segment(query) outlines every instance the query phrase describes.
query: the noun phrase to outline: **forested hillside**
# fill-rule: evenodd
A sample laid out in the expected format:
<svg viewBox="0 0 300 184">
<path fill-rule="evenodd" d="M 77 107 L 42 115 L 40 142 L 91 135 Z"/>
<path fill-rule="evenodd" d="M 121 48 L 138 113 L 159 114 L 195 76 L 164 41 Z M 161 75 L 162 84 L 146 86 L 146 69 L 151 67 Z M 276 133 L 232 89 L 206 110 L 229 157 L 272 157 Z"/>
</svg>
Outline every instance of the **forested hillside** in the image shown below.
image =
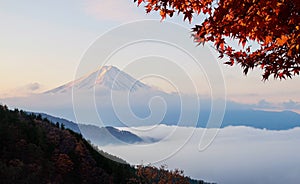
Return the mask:
<svg viewBox="0 0 300 184">
<path fill-rule="evenodd" d="M 137 168 L 132 167 L 124 161 L 116 157 L 100 151 L 94 147 L 79 134 L 67 129 L 63 126 L 56 125 L 38 115 L 26 113 L 17 109 L 11 111 L 5 106 L 0 105 L 0 183 L 73 183 L 145 183 L 152 182 L 156 183 L 160 182 L 167 183 L 205 183 L 202 181 L 195 181 L 183 176 L 183 173 L 178 171 L 168 171 L 163 168 L 158 169 L 154 167 L 148 167 L 140 166 Z M 119 162 L 113 161 L 118 160 Z"/>
</svg>

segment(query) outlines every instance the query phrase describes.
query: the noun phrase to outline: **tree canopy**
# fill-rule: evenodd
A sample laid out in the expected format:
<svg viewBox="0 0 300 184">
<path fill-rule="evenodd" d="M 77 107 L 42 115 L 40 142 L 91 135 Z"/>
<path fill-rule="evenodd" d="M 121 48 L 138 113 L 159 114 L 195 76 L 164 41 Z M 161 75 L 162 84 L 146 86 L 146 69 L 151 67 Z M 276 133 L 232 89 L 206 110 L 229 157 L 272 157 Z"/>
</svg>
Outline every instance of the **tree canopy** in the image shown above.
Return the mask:
<svg viewBox="0 0 300 184">
<path fill-rule="evenodd" d="M 228 59 L 225 63 L 229 65 L 239 64 L 246 75 L 250 69 L 261 68 L 263 72 L 263 79 L 266 80 L 272 75 L 275 79 L 282 79 L 291 78 L 299 75 L 300 69 L 300 19 L 299 15 L 300 9 L 300 1 L 296 0 L 133 0 L 139 5 L 143 2 L 147 13 L 154 11 L 159 11 L 163 21 L 167 16 L 172 17 L 175 13 L 184 15 L 184 19 L 190 22 L 194 21 L 196 16 L 201 14 L 206 18 L 202 21 L 199 21 L 192 29 L 192 34 L 196 43 L 203 44 L 209 42 L 213 43 L 215 48 L 219 54 L 219 59 L 224 57 Z M 239 42 L 239 47 L 234 47 L 234 41 L 229 40 L 235 40 Z M 251 44 L 259 45 L 254 48 Z"/>
</svg>

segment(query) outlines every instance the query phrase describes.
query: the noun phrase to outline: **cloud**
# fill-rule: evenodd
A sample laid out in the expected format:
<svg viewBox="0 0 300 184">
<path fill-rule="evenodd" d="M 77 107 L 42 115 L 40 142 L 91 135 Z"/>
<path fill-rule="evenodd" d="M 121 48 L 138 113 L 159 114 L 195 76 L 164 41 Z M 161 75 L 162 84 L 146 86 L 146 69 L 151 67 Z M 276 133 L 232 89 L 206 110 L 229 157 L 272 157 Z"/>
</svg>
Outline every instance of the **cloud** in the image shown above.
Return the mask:
<svg viewBox="0 0 300 184">
<path fill-rule="evenodd" d="M 167 164 L 170 169 L 180 168 L 184 170 L 186 175 L 208 181 L 213 181 L 222 184 L 229 184 L 242 183 L 246 184 L 259 183 L 266 183 L 279 184 L 283 183 L 290 184 L 300 182 L 300 157 L 299 153 L 300 149 L 299 145 L 300 141 L 300 128 L 284 131 L 272 131 L 262 130 L 246 127 L 229 127 L 221 129 L 217 137 L 208 149 L 201 152 L 198 149 L 199 141 L 203 133 L 204 129 L 200 128 L 195 129 L 191 128 L 160 125 L 153 127 L 145 127 L 125 128 L 141 137 L 150 137 L 163 140 L 153 144 L 118 146 L 109 146 L 101 147 L 101 149 L 126 160 L 132 164 L 146 164 L 151 163 L 157 166 Z M 184 139 L 188 137 L 191 136 L 190 139 Z"/>
<path fill-rule="evenodd" d="M 36 83 L 31 83 L 26 85 L 25 88 L 26 88 L 30 91 L 36 91 L 41 88 L 41 85 L 39 83 L 35 82 Z"/>
<path fill-rule="evenodd" d="M 20 97 L 24 97 L 41 92 L 44 88 L 44 86 L 36 82 L 32 83 L 30 83 L 16 88 L 7 90 L 0 93 L 1 97 L 3 98 Z"/>
<path fill-rule="evenodd" d="M 286 102 L 283 102 L 282 104 L 283 108 L 288 109 L 296 109 L 300 110 L 300 102 L 292 101 L 294 100 L 290 100 Z"/>
<path fill-rule="evenodd" d="M 143 18 L 142 14 L 138 12 L 140 11 L 136 6 L 136 4 L 131 1 L 117 1 L 97 0 L 85 0 L 84 7 L 85 12 L 89 15 L 90 15 L 100 20 L 109 21 L 117 21 L 119 22 L 136 20 L 142 18 Z"/>
<path fill-rule="evenodd" d="M 258 107 L 263 108 L 270 108 L 275 106 L 273 104 L 269 102 L 264 99 L 263 99 L 259 101 L 257 105 Z"/>
<path fill-rule="evenodd" d="M 297 112 L 300 112 L 300 102 L 299 102 L 292 100 L 280 102 L 274 103 L 268 101 L 264 99 L 263 99 L 258 102 L 259 103 L 248 105 L 252 108 L 256 109 L 271 110 L 289 110 Z"/>
</svg>

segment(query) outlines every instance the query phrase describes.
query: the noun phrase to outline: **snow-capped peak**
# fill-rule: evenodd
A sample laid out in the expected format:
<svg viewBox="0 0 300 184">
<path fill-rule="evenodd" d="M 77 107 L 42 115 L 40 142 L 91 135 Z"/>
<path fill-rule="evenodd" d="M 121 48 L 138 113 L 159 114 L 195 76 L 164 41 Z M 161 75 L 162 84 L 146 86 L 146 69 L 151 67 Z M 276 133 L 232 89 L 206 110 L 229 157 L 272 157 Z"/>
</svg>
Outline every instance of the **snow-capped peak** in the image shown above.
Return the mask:
<svg viewBox="0 0 300 184">
<path fill-rule="evenodd" d="M 96 88 L 97 89 L 105 89 L 117 91 L 126 91 L 131 90 L 129 91 L 145 90 L 149 89 L 151 87 L 135 79 L 128 74 L 118 69 L 117 67 L 113 66 L 103 66 L 97 70 L 78 79 L 61 86 L 52 90 L 45 92 L 48 93 L 62 93 L 70 91 L 73 89 L 78 90 L 88 90 Z"/>
</svg>

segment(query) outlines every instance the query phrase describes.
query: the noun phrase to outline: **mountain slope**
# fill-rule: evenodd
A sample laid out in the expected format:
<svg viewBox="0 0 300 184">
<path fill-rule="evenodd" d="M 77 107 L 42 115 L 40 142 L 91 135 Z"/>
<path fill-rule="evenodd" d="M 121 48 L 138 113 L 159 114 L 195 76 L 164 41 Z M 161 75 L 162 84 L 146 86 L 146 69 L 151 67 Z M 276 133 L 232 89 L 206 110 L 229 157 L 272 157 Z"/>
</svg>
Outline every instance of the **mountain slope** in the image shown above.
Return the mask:
<svg viewBox="0 0 300 184">
<path fill-rule="evenodd" d="M 113 127 L 102 127 L 100 128 L 96 126 L 92 125 L 86 125 L 80 124 L 79 126 L 82 134 L 86 139 L 90 140 L 95 144 L 101 146 L 111 144 L 130 144 L 142 142 L 144 141 L 141 138 L 134 134 L 128 131 L 121 131 Z"/>
<path fill-rule="evenodd" d="M 77 133 L 81 133 L 81 132 L 79 128 L 78 124 L 75 123 L 71 121 L 67 120 L 66 119 L 53 116 L 49 115 L 45 113 L 33 113 L 38 116 L 39 115 L 43 116 L 42 117 L 42 118 L 46 118 L 47 119 L 51 122 L 55 124 L 56 124 L 58 121 L 59 125 L 64 125 L 66 129 L 69 129 Z"/>
<path fill-rule="evenodd" d="M 92 90 L 95 88 L 97 88 L 101 90 L 108 90 L 123 91 L 130 90 L 128 91 L 146 90 L 151 88 L 151 87 L 135 79 L 128 74 L 124 72 L 113 66 L 104 66 L 99 69 L 76 80 L 72 81 L 68 83 L 51 90 L 44 92 L 52 94 L 69 92 L 73 89 L 74 90 Z"/>
<path fill-rule="evenodd" d="M 68 130 L 59 128 L 47 121 L 39 118 L 33 114 L 28 115 L 22 111 L 11 111 L 0 105 L 0 178 L 0 183 L 126 183 L 128 179 L 135 176 L 135 170 L 129 165 L 116 162 L 106 158 L 100 154 L 86 141 L 80 135 Z"/>
<path fill-rule="evenodd" d="M 108 183 L 125 183 L 136 184 L 154 180 L 158 182 L 166 178 L 150 175 L 147 171 L 147 167 L 140 166 L 142 171 L 136 169 L 127 164 L 123 160 L 103 152 L 98 151 L 85 140 L 81 135 L 63 127 L 59 127 L 51 123 L 47 120 L 33 114 L 27 114 L 26 112 L 17 110 L 11 111 L 5 106 L 0 105 L 0 183 L 14 184 L 19 183 L 99 183 L 103 184 Z M 164 177 L 167 176 L 169 183 L 178 183 L 179 180 L 185 183 L 204 183 L 206 182 L 192 180 L 179 174 L 169 171 L 153 168 L 155 172 L 162 172 Z"/>
</svg>

